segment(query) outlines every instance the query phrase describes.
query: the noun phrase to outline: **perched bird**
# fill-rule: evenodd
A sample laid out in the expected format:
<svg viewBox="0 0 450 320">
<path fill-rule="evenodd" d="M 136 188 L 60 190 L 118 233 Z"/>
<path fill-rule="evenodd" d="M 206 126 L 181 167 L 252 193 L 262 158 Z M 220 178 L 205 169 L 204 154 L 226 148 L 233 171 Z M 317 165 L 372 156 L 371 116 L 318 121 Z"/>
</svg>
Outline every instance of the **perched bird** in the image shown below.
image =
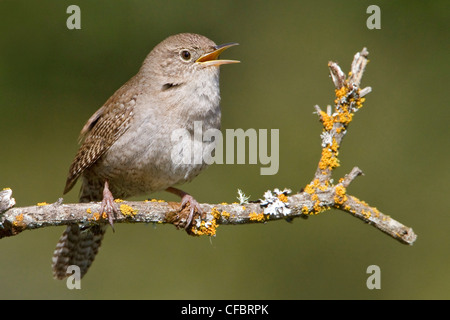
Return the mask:
<svg viewBox="0 0 450 320">
<path fill-rule="evenodd" d="M 113 225 L 114 213 L 118 211 L 113 197 L 123 198 L 165 190 L 180 196 L 182 208 L 190 204 L 190 214 L 186 222 L 186 227 L 190 225 L 195 210 L 201 211 L 197 202 L 192 196 L 173 186 L 190 181 L 208 166 L 204 161 L 188 163 L 173 160 L 173 150 L 175 143 L 171 137 L 174 130 L 185 129 L 193 136 L 194 122 L 200 121 L 204 130 L 213 128 L 220 129 L 221 112 L 220 108 L 219 65 L 235 63 L 240 61 L 217 59 L 225 49 L 238 44 L 234 43 L 218 45 L 206 37 L 197 34 L 183 33 L 168 37 L 154 48 L 145 59 L 138 73 L 114 93 L 99 110 L 92 115 L 81 131 L 81 145 L 70 167 L 64 194 L 72 189 L 78 178 L 82 179 L 79 202 L 102 201 L 101 211 L 106 212 L 110 224 Z M 69 225 L 61 237 L 54 252 L 52 260 L 53 275 L 57 279 L 63 279 L 68 276 L 67 267 L 74 264 L 80 268 L 81 276 L 85 274 L 95 258 L 106 230 L 107 223 L 83 226 L 76 224 Z M 206 148 L 215 142 L 207 141 L 202 143 Z"/>
</svg>

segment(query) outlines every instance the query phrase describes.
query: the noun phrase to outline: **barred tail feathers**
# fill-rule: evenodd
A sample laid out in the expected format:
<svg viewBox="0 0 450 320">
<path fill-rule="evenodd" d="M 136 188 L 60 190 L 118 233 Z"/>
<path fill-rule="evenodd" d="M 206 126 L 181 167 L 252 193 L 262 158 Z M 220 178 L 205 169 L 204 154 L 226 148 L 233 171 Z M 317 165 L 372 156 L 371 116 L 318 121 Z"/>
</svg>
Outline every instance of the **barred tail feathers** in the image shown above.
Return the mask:
<svg viewBox="0 0 450 320">
<path fill-rule="evenodd" d="M 55 279 L 63 280 L 71 274 L 67 274 L 67 268 L 72 265 L 79 266 L 82 278 L 85 275 L 97 254 L 107 227 L 106 225 L 98 225 L 86 227 L 81 227 L 76 224 L 73 224 L 68 226 L 60 238 L 54 251 L 52 259 L 52 265 L 53 275 Z"/>
</svg>

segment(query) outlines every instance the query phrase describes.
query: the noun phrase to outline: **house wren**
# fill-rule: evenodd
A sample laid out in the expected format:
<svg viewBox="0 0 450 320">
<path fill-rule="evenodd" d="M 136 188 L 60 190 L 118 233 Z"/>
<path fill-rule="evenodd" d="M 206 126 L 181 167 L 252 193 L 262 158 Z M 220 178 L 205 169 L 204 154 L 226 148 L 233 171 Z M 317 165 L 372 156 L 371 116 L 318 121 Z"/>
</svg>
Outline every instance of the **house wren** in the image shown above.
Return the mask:
<svg viewBox="0 0 450 320">
<path fill-rule="evenodd" d="M 106 212 L 111 226 L 113 222 L 113 214 L 117 209 L 114 198 L 122 198 L 164 190 L 181 196 L 181 208 L 190 203 L 190 214 L 186 221 L 186 228 L 190 224 L 195 210 L 200 211 L 199 205 L 192 196 L 172 186 L 190 181 L 208 166 L 204 162 L 182 163 L 173 160 L 172 153 L 175 142 L 170 139 L 174 130 L 185 129 L 193 136 L 194 122 L 201 121 L 204 131 L 211 128 L 220 129 L 220 114 L 219 65 L 240 62 L 233 60 L 218 60 L 219 55 L 226 49 L 237 44 L 233 43 L 218 46 L 208 38 L 196 34 L 184 33 L 169 37 L 156 46 L 145 59 L 138 73 L 114 93 L 99 110 L 92 115 L 81 131 L 82 144 L 70 168 L 65 188 L 64 194 L 71 190 L 78 178 L 82 178 L 79 202 L 102 201 L 101 212 Z M 73 265 L 80 267 L 81 277 L 86 273 L 99 249 L 107 223 L 83 226 L 76 224 L 69 225 L 61 237 L 54 252 L 52 260 L 53 274 L 56 279 L 63 279 L 68 276 L 66 272 L 68 266 Z M 202 142 L 206 150 L 211 142 Z"/>
</svg>

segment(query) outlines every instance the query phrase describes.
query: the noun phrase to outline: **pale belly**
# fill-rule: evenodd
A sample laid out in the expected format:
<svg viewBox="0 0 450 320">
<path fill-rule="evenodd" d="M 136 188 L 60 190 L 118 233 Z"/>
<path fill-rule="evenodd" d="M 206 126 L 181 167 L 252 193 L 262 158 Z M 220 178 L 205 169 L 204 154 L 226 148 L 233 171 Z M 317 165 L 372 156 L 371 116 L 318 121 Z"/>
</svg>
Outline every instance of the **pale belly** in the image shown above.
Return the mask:
<svg viewBox="0 0 450 320">
<path fill-rule="evenodd" d="M 135 132 L 126 132 L 102 157 L 89 171 L 90 184 L 99 184 L 107 180 L 114 197 L 125 198 L 164 190 L 169 187 L 190 181 L 206 168 L 205 157 L 209 155 L 214 148 L 214 142 L 205 142 L 195 139 L 184 129 L 184 138 L 179 134 L 173 134 L 174 130 L 169 130 L 164 126 L 147 124 Z M 152 137 L 151 139 L 144 137 Z"/>
</svg>

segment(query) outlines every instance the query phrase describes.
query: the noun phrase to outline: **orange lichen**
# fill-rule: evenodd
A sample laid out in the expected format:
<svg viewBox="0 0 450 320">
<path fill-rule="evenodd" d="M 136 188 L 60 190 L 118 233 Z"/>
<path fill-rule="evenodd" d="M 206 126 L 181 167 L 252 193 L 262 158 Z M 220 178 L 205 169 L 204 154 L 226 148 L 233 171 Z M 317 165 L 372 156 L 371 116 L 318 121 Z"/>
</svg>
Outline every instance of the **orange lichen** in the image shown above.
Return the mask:
<svg viewBox="0 0 450 320">
<path fill-rule="evenodd" d="M 120 209 L 121 213 L 125 216 L 133 216 L 137 214 L 137 210 L 135 210 L 130 206 L 125 204 L 121 204 L 123 205 L 120 205 Z"/>
<path fill-rule="evenodd" d="M 316 215 L 320 213 L 329 209 L 330 209 L 329 206 L 325 206 L 321 204 L 320 198 L 316 192 L 318 190 L 322 191 L 326 191 L 330 186 L 330 182 L 326 181 L 323 183 L 320 182 L 319 179 L 314 179 L 311 183 L 306 186 L 304 190 L 307 193 L 311 195 L 311 199 L 313 202 L 312 209 L 308 208 L 307 206 L 303 206 L 301 210 L 303 214 Z"/>
<path fill-rule="evenodd" d="M 363 103 L 364 103 L 366 99 L 364 98 L 359 98 L 358 100 L 357 98 L 356 104 L 358 108 L 359 108 L 363 107 Z"/>
<path fill-rule="evenodd" d="M 114 202 L 119 203 L 124 202 L 124 200 L 120 199 L 114 199 Z"/>
<path fill-rule="evenodd" d="M 264 213 L 260 213 L 252 212 L 249 215 L 249 219 L 252 221 L 263 222 L 267 219 L 269 218 L 265 216 Z"/>
<path fill-rule="evenodd" d="M 340 99 L 341 99 L 347 95 L 348 91 L 348 87 L 347 86 L 343 86 L 339 89 L 335 89 L 335 93 L 336 97 L 335 103 L 338 104 Z"/>
<path fill-rule="evenodd" d="M 107 219 L 108 217 L 106 213 L 106 212 L 101 213 L 97 212 L 93 212 L 95 213 L 92 213 L 92 217 L 87 219 L 93 221 L 98 221 L 102 219 Z M 91 209 L 87 209 L 86 211 L 87 213 L 91 213 Z"/>
<path fill-rule="evenodd" d="M 306 205 L 304 206 L 303 206 L 301 210 L 304 215 L 309 214 L 309 209 Z"/>
<path fill-rule="evenodd" d="M 341 126 L 339 127 L 337 127 L 336 130 L 337 133 L 341 133 L 344 129 L 345 131 L 345 127 Z"/>
<path fill-rule="evenodd" d="M 277 194 L 279 195 L 277 196 L 279 200 L 286 203 L 287 201 L 288 203 L 288 199 L 287 196 L 283 193 L 279 193 L 281 194 Z"/>
<path fill-rule="evenodd" d="M 337 122 L 343 124 L 344 126 L 348 126 L 348 124 L 352 121 L 353 115 L 353 113 L 350 113 L 345 107 L 345 111 L 342 112 L 336 115 L 335 122 Z"/>
<path fill-rule="evenodd" d="M 191 231 L 193 235 L 200 236 L 204 235 L 215 236 L 216 232 L 216 230 L 218 227 L 217 219 L 219 219 L 221 215 L 221 214 L 217 209 L 215 206 L 211 211 L 211 216 L 212 214 L 213 218 L 211 221 L 201 221 L 199 227 L 195 224 L 191 227 Z"/>
<path fill-rule="evenodd" d="M 100 213 L 98 212 L 94 212 L 93 215 L 92 220 L 95 220 L 96 221 L 100 220 Z"/>
<path fill-rule="evenodd" d="M 201 221 L 200 225 L 199 227 L 193 226 L 191 229 L 193 235 L 199 236 L 206 235 L 211 236 L 215 236 L 218 225 L 215 219 L 214 219 L 209 223 L 208 227 L 207 224 L 205 221 Z"/>
<path fill-rule="evenodd" d="M 87 213 L 91 214 L 92 212 L 91 208 L 87 208 L 86 210 L 86 214 Z"/>
<path fill-rule="evenodd" d="M 15 216 L 15 219 L 12 224 L 16 227 L 23 226 L 25 225 L 23 221 L 24 219 L 24 215 L 22 214 L 18 214 L 20 215 Z"/>
<path fill-rule="evenodd" d="M 334 122 L 334 117 L 330 115 L 323 111 L 321 111 L 320 114 L 322 123 L 326 131 L 330 131 L 333 127 L 335 120 Z"/>
<path fill-rule="evenodd" d="M 322 181 L 315 179 L 304 188 L 304 192 L 311 195 L 312 204 L 301 208 L 302 213 L 313 215 L 329 209 L 329 207 L 324 204 L 328 201 L 321 202 L 319 197 L 320 193 L 327 191 L 331 188 L 335 190 L 334 200 L 335 206 L 342 208 L 348 199 L 346 192 L 346 188 L 342 185 L 343 179 L 340 178 L 338 186 L 332 185 L 327 176 L 330 175 L 332 170 L 340 166 L 340 162 L 338 158 L 340 146 L 336 138 L 340 139 L 346 128 L 353 119 L 354 111 L 362 107 L 365 99 L 359 97 L 359 89 L 347 82 L 340 88 L 335 90 L 335 113 L 319 111 L 320 119 L 323 125 L 322 142 L 323 145 L 321 157 L 318 166 L 318 174 L 325 175 L 324 179 L 320 178 Z M 363 213 L 367 216 L 377 213 L 374 210 Z M 344 210 L 353 210 L 347 205 L 345 205 Z"/>
<path fill-rule="evenodd" d="M 304 191 L 310 194 L 311 194 L 315 193 L 317 188 L 318 188 L 322 185 L 321 184 L 319 179 L 315 179 L 311 182 L 313 183 L 308 184 L 304 189 Z"/>
<path fill-rule="evenodd" d="M 164 200 L 160 200 L 154 199 L 148 200 L 148 199 L 143 202 L 158 202 L 161 203 L 166 201 Z"/>
<path fill-rule="evenodd" d="M 365 102 L 365 98 L 359 98 L 359 89 L 356 90 L 356 95 L 350 94 L 350 92 L 354 93 L 353 89 L 349 88 L 348 84 L 346 84 L 340 88 L 335 90 L 335 94 L 336 98 L 334 102 L 337 107 L 337 111 L 332 115 L 320 110 L 321 123 L 322 122 L 325 131 L 331 131 L 334 127 L 337 133 L 341 133 L 348 125 L 352 121 L 353 115 L 354 107 L 358 108 L 358 109 L 362 107 L 364 102 Z M 344 126 L 336 126 L 336 124 L 341 124 Z"/>
<path fill-rule="evenodd" d="M 95 213 L 92 213 L 92 217 L 87 220 L 89 220 L 98 221 L 102 219 L 108 219 L 108 216 L 106 212 L 101 213 L 97 212 L 93 212 Z M 86 211 L 87 213 L 91 213 L 91 209 L 87 209 Z"/>
<path fill-rule="evenodd" d="M 333 136 L 332 143 L 332 144 L 330 148 L 332 151 L 336 153 L 336 157 L 338 154 L 338 152 L 339 146 L 335 138 Z"/>
<path fill-rule="evenodd" d="M 315 192 L 315 188 L 314 185 L 309 184 L 304 188 L 304 192 L 308 193 L 309 194 L 313 194 Z M 318 180 L 317 178 L 316 180 Z"/>
<path fill-rule="evenodd" d="M 375 218 L 379 218 L 380 214 L 379 210 L 377 208 L 373 208 L 373 213 L 374 211 Z"/>
<path fill-rule="evenodd" d="M 221 215 L 221 214 L 216 207 L 213 207 L 211 211 L 211 215 L 215 218 L 213 219 L 219 219 Z"/>
<path fill-rule="evenodd" d="M 342 205 L 343 203 L 347 201 L 346 189 L 345 187 L 341 185 L 337 185 L 335 188 L 335 192 L 334 200 L 337 205 Z"/>
<path fill-rule="evenodd" d="M 333 169 L 339 166 L 339 159 L 337 158 L 338 152 L 333 152 L 331 149 L 327 148 L 323 148 L 322 152 L 322 156 L 319 163 L 319 168 L 322 170 L 329 169 Z"/>
<path fill-rule="evenodd" d="M 318 185 L 318 187 L 317 188 L 322 191 L 324 191 L 328 190 L 329 185 L 330 185 L 329 181 L 326 181 L 322 184 Z"/>
<path fill-rule="evenodd" d="M 327 206 L 325 206 L 321 205 L 319 200 L 318 199 L 314 202 L 313 209 L 313 210 L 308 213 L 311 215 L 317 215 L 322 212 L 331 209 Z"/>
<path fill-rule="evenodd" d="M 36 206 L 44 206 L 49 204 L 46 202 L 41 202 L 36 204 L 38 205 Z"/>
<path fill-rule="evenodd" d="M 363 108 L 363 103 L 365 102 L 365 98 L 351 98 L 350 101 L 350 103 L 354 103 L 359 110 L 362 106 Z"/>
<path fill-rule="evenodd" d="M 350 90 L 347 85 L 346 85 L 341 88 L 336 90 L 336 95 L 335 104 L 339 106 L 339 111 L 333 118 L 333 123 L 340 123 L 346 127 L 352 120 L 354 107 L 358 108 L 358 109 L 362 107 L 365 100 L 365 98 L 359 98 L 359 89 L 356 90 L 356 95 L 348 99 L 349 100 L 345 99 L 349 93 Z M 340 127 L 339 132 L 340 132 L 344 129 Z"/>
<path fill-rule="evenodd" d="M 221 214 L 222 217 L 226 219 L 229 219 L 230 217 L 230 213 L 229 213 L 226 211 L 222 211 Z"/>
<path fill-rule="evenodd" d="M 362 210 L 361 213 L 366 219 L 369 219 L 371 217 L 371 213 L 370 210 Z"/>
</svg>

